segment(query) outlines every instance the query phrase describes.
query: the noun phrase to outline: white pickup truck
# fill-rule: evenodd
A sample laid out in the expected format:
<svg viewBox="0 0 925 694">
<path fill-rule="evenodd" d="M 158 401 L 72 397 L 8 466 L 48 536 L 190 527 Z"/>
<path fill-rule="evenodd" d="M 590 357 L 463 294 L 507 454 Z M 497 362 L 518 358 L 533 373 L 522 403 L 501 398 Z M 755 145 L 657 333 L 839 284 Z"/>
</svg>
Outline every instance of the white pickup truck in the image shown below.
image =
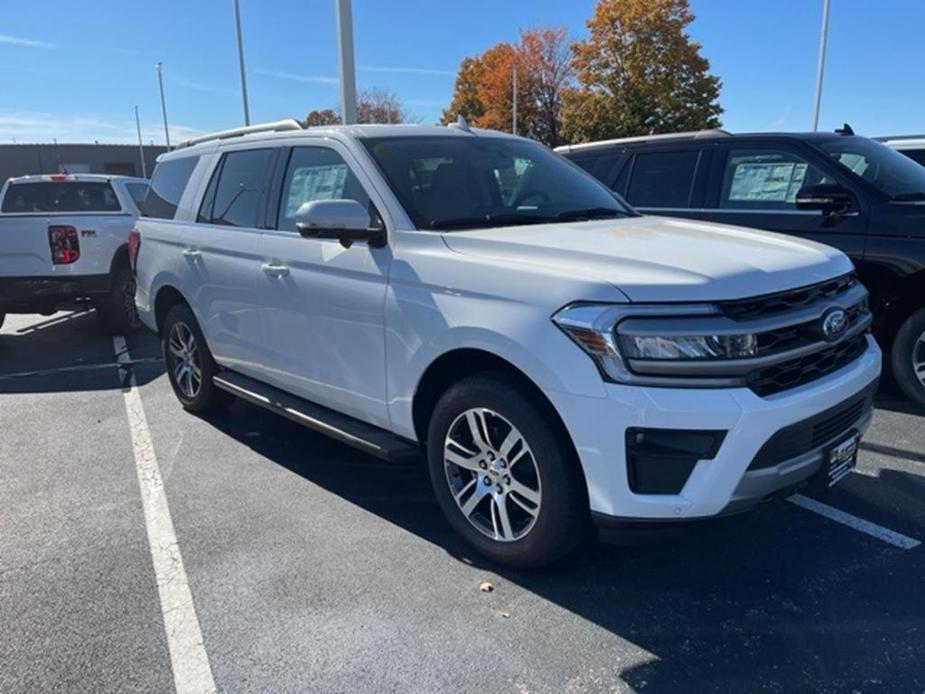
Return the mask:
<svg viewBox="0 0 925 694">
<path fill-rule="evenodd" d="M 140 325 L 134 305 L 135 279 L 129 263 L 128 241 L 148 186 L 145 179 L 95 174 L 52 174 L 19 177 L 8 180 L 0 193 L 0 325 L 8 313 L 37 313 L 46 315 L 62 309 L 76 309 L 94 306 L 109 331 L 119 333 L 133 330 Z"/>
<path fill-rule="evenodd" d="M 738 512 L 805 484 L 832 485 L 850 471 L 870 416 L 882 355 L 870 332 L 867 294 L 844 253 L 817 243 L 738 227 L 641 215 L 592 177 L 535 141 L 467 127 L 359 126 L 302 129 L 294 121 L 213 136 L 160 156 L 138 225 L 136 304 L 143 322 L 161 335 L 170 383 L 183 406 L 192 412 L 219 408 L 235 395 L 385 459 L 426 455 L 437 500 L 453 528 L 483 554 L 508 565 L 531 566 L 551 561 L 581 543 L 593 522 L 605 532 L 629 523 L 662 524 Z"/>
</svg>

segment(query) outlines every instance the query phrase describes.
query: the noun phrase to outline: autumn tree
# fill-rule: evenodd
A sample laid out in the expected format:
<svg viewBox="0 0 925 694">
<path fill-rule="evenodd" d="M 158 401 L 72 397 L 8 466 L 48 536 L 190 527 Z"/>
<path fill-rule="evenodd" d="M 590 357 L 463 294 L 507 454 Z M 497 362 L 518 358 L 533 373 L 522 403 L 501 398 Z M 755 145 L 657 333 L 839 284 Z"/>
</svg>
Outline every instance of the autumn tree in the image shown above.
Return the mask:
<svg viewBox="0 0 925 694">
<path fill-rule="evenodd" d="M 694 18 L 687 0 L 600 0 L 588 25 L 590 37 L 573 45 L 573 63 L 579 86 L 565 95 L 563 111 L 564 134 L 572 142 L 719 127 L 722 110 L 718 103 L 720 80 L 709 73 L 709 61 L 700 54 L 700 44 L 691 40 L 686 30 Z"/>
<path fill-rule="evenodd" d="M 513 127 L 514 74 L 516 69 L 517 79 L 518 132 L 551 145 L 560 144 L 562 95 L 572 78 L 567 45 L 567 33 L 565 29 L 540 28 L 524 32 L 517 44 L 501 43 L 490 48 L 480 55 L 463 59 L 457 76 L 452 102 L 443 112 L 442 123 L 454 122 L 460 114 L 477 127 L 508 131 Z"/>
<path fill-rule="evenodd" d="M 360 90 L 357 101 L 357 123 L 403 123 L 408 121 L 410 117 L 406 111 L 402 102 L 396 94 L 387 90 L 375 88 Z M 311 110 L 301 122 L 303 127 L 334 125 L 342 123 L 340 113 L 333 108 Z"/>
</svg>

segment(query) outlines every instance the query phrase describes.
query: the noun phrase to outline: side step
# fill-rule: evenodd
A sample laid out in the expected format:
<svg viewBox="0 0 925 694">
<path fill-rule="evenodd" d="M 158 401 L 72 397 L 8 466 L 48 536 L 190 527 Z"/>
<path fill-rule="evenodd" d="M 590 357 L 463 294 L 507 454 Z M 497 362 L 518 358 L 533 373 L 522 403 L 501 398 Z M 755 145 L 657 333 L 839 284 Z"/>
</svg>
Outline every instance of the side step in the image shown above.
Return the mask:
<svg viewBox="0 0 925 694">
<path fill-rule="evenodd" d="M 362 451 L 391 462 L 409 462 L 420 461 L 422 456 L 420 447 L 385 430 L 308 401 L 236 372 L 225 370 L 213 378 L 214 384 L 221 389 L 252 403 L 277 413 L 307 427 L 337 439 Z"/>
</svg>

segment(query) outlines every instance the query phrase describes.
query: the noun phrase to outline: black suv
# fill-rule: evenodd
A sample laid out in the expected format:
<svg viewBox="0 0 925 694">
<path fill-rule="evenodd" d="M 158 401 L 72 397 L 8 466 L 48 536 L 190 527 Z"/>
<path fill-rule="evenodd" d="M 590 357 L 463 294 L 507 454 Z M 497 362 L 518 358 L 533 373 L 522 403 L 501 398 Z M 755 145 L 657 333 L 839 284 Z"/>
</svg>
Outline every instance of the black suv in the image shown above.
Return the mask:
<svg viewBox="0 0 925 694">
<path fill-rule="evenodd" d="M 644 213 L 727 223 L 791 234 L 838 247 L 852 258 L 860 277 L 871 293 L 877 338 L 891 354 L 893 372 L 906 395 L 925 406 L 925 168 L 881 143 L 855 135 L 848 126 L 833 133 L 787 133 L 733 134 L 720 130 L 606 141 L 562 147 L 556 150 L 595 176 Z"/>
</svg>

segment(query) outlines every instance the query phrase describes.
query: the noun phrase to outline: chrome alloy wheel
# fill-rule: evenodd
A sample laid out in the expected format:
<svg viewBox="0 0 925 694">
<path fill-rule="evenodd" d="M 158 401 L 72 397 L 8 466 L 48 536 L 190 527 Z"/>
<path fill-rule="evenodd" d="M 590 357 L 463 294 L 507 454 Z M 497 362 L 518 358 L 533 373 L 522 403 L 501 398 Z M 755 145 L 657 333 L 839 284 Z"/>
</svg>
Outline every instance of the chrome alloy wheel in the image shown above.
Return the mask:
<svg viewBox="0 0 925 694">
<path fill-rule="evenodd" d="M 444 459 L 446 478 L 454 500 L 468 522 L 483 534 L 496 541 L 509 542 L 521 539 L 531 531 L 539 514 L 542 498 L 539 472 L 533 453 L 524 437 L 512 423 L 498 413 L 486 408 L 471 408 L 459 415 L 450 426 L 444 444 Z"/>
<path fill-rule="evenodd" d="M 925 387 L 925 331 L 919 337 L 913 347 L 912 354 L 913 372 L 920 384 Z"/>
<path fill-rule="evenodd" d="M 168 348 L 170 356 L 170 367 L 173 373 L 175 382 L 183 396 L 191 400 L 198 396 L 202 383 L 202 377 L 200 355 L 196 340 L 189 326 L 182 322 L 177 322 L 172 325 L 168 338 Z"/>
</svg>

